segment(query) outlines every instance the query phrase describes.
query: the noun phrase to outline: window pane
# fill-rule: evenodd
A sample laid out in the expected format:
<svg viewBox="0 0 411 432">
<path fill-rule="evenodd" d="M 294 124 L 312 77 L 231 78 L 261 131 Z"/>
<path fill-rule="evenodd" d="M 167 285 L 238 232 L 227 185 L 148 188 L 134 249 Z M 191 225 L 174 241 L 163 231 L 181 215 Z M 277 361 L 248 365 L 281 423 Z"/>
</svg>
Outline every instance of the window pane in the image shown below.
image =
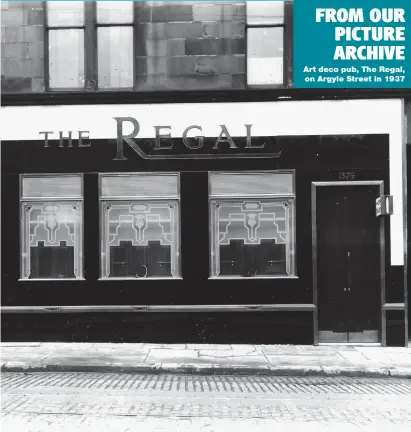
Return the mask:
<svg viewBox="0 0 411 432">
<path fill-rule="evenodd" d="M 22 198 L 57 198 L 82 198 L 82 185 L 81 176 L 69 176 L 61 176 L 57 177 L 51 176 L 46 177 L 34 176 L 24 176 L 22 179 Z"/>
<path fill-rule="evenodd" d="M 22 279 L 48 278 L 81 278 L 82 272 L 82 202 L 24 202 L 22 207 Z"/>
<path fill-rule="evenodd" d="M 178 198 L 179 193 L 178 188 L 178 174 L 154 174 L 120 175 L 116 174 L 112 175 L 101 175 L 101 198 L 126 197 L 169 197 Z"/>
<path fill-rule="evenodd" d="M 48 27 L 69 26 L 80 26 L 84 25 L 84 2 L 80 1 L 46 1 L 47 9 Z"/>
<path fill-rule="evenodd" d="M 133 10 L 134 6 L 132 1 L 117 1 L 113 2 L 107 1 L 97 1 L 97 24 L 125 24 L 133 22 Z"/>
<path fill-rule="evenodd" d="M 247 24 L 254 25 L 263 25 L 282 24 L 284 21 L 284 1 L 272 1 L 268 0 L 266 1 L 246 1 L 247 11 Z"/>
<path fill-rule="evenodd" d="M 274 195 L 288 195 L 293 194 L 293 173 L 288 173 L 274 172 L 268 173 L 248 173 L 238 174 L 210 173 L 211 191 L 211 196 L 236 196 L 269 194 Z"/>
<path fill-rule="evenodd" d="M 51 88 L 83 88 L 85 83 L 84 78 L 84 30 L 73 30 L 49 30 L 49 84 Z"/>
<path fill-rule="evenodd" d="M 126 88 L 133 87 L 133 27 L 99 27 L 98 32 L 98 72 L 99 88 Z"/>
<path fill-rule="evenodd" d="M 102 238 L 101 263 L 102 277 L 133 277 L 140 278 L 179 277 L 179 206 L 178 201 L 170 200 L 168 201 L 161 201 L 101 202 L 101 208 L 103 233 Z"/>
<path fill-rule="evenodd" d="M 275 27 L 273 28 L 249 28 L 247 31 L 247 80 L 249 85 L 268 84 L 283 84 L 283 55 L 284 51 L 283 46 L 283 27 Z"/>
<path fill-rule="evenodd" d="M 233 201 L 223 200 L 211 200 L 211 248 L 212 264 L 211 272 L 214 277 L 222 276 L 253 277 L 288 275 L 294 275 L 294 218 L 293 199 L 287 200 L 237 200 Z"/>
</svg>

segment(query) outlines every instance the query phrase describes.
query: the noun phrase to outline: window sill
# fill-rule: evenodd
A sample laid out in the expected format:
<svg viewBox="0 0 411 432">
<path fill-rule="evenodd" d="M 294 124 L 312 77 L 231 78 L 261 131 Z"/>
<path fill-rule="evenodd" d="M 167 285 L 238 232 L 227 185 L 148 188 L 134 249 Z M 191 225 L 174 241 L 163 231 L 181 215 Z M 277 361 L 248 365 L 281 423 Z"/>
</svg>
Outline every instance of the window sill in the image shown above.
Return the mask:
<svg viewBox="0 0 411 432">
<path fill-rule="evenodd" d="M 104 281 L 102 282 L 109 281 L 130 281 L 151 280 L 157 280 L 155 281 L 164 280 L 183 280 L 183 278 L 181 277 L 140 277 L 142 278 L 134 277 L 105 277 L 103 278 L 99 278 L 98 281 Z"/>
<path fill-rule="evenodd" d="M 277 276 L 271 276 L 251 277 L 231 276 L 217 276 L 209 277 L 208 280 L 262 280 L 283 279 L 299 279 L 299 277 L 294 275 L 286 276 L 288 275 L 281 275 Z"/>
<path fill-rule="evenodd" d="M 23 278 L 25 279 L 18 279 L 18 282 L 45 282 L 50 281 L 54 282 L 58 281 L 61 282 L 70 281 L 68 282 L 77 281 L 84 281 L 87 279 L 83 278 L 43 278 L 29 279 Z"/>
</svg>

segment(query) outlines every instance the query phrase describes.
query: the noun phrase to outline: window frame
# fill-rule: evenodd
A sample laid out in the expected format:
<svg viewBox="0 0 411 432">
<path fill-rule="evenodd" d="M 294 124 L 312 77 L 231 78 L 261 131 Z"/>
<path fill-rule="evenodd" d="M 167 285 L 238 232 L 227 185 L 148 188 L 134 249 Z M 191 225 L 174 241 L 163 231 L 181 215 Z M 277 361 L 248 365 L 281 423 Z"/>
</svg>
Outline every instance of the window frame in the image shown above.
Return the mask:
<svg viewBox="0 0 411 432">
<path fill-rule="evenodd" d="M 209 273 L 208 280 L 248 280 L 281 279 L 298 279 L 297 268 L 297 241 L 296 230 L 297 208 L 296 185 L 296 169 L 280 169 L 276 170 L 229 171 L 208 171 L 208 198 L 209 230 Z M 213 275 L 213 268 L 215 259 L 212 255 L 212 244 L 215 234 L 211 229 L 212 223 L 213 201 L 220 200 L 227 202 L 232 201 L 248 200 L 250 199 L 254 200 L 256 199 L 278 201 L 286 200 L 292 202 L 292 208 L 293 216 L 290 222 L 292 233 L 292 239 L 290 242 L 290 255 L 291 260 L 290 267 L 291 269 L 290 274 L 272 275 L 252 276 L 246 277 L 234 275 L 221 276 L 219 275 Z M 292 188 L 293 192 L 289 194 L 248 194 L 216 195 L 212 195 L 212 182 L 211 180 L 212 174 L 235 175 L 272 174 L 292 174 Z"/>
<path fill-rule="evenodd" d="M 120 92 L 136 90 L 136 51 L 137 45 L 135 40 L 138 9 L 137 2 L 133 2 L 133 19 L 131 23 L 122 23 L 118 24 L 106 23 L 97 24 L 97 2 L 83 1 L 84 11 L 84 24 L 81 26 L 54 26 L 50 27 L 48 23 L 48 12 L 47 1 L 43 1 L 44 25 L 44 42 L 45 46 L 44 55 L 45 83 L 45 92 L 69 92 L 73 93 L 96 92 Z M 98 59 L 97 55 L 98 45 L 97 31 L 98 27 L 132 27 L 133 33 L 132 41 L 133 45 L 132 51 L 133 53 L 133 83 L 132 87 L 123 87 L 99 88 L 98 77 Z M 69 29 L 80 29 L 84 30 L 84 79 L 85 83 L 83 88 L 50 87 L 49 41 L 49 34 L 50 30 L 66 30 Z"/>
<path fill-rule="evenodd" d="M 293 54 L 293 0 L 284 0 L 284 18 L 283 23 L 275 24 L 248 24 L 247 9 L 246 10 L 245 35 L 245 44 L 246 48 L 245 57 L 245 88 L 250 90 L 255 89 L 281 89 L 290 87 L 293 82 L 293 62 L 292 58 Z M 254 29 L 256 28 L 264 29 L 269 28 L 283 28 L 283 82 L 280 84 L 248 84 L 248 43 L 249 29 Z"/>
<path fill-rule="evenodd" d="M 85 243 L 84 234 L 85 230 L 84 225 L 85 220 L 84 215 L 84 205 L 85 201 L 84 196 L 84 175 L 80 173 L 26 173 L 19 175 L 19 222 L 20 244 L 19 249 L 20 253 L 19 262 L 20 268 L 18 281 L 25 282 L 48 281 L 85 281 L 84 255 L 84 247 Z M 79 276 L 74 278 L 35 278 L 23 277 L 23 242 L 25 242 L 23 226 L 25 222 L 24 216 L 22 211 L 24 203 L 31 203 L 64 202 L 71 203 L 76 201 L 81 203 L 81 221 L 79 243 L 79 257 L 74 256 L 74 261 L 78 260 L 79 267 L 78 270 Z M 62 197 L 23 197 L 23 179 L 29 177 L 29 178 L 38 177 L 42 178 L 51 177 L 74 177 L 80 177 L 81 198 L 72 196 Z"/>
<path fill-rule="evenodd" d="M 146 280 L 150 281 L 157 280 L 182 280 L 182 234 L 181 201 L 181 177 L 180 172 L 153 172 L 140 172 L 98 173 L 98 200 L 99 222 L 99 234 L 100 238 L 99 247 L 99 264 L 98 281 L 124 281 L 131 280 L 135 281 Z M 175 258 L 175 267 L 177 271 L 177 276 L 169 276 L 161 277 L 157 276 L 151 277 L 136 277 L 128 276 L 122 277 L 114 276 L 112 277 L 103 275 L 103 267 L 102 262 L 105 243 L 104 234 L 105 230 L 104 226 L 105 216 L 102 210 L 105 204 L 116 202 L 121 203 L 129 202 L 141 203 L 145 203 L 151 201 L 156 202 L 161 201 L 175 202 L 178 209 L 178 218 L 176 222 L 176 235 L 177 247 L 176 245 L 177 255 Z M 102 191 L 102 178 L 105 176 L 121 177 L 130 176 L 160 176 L 162 175 L 175 175 L 177 178 L 177 192 L 176 196 L 161 195 L 155 196 L 103 196 Z"/>
</svg>

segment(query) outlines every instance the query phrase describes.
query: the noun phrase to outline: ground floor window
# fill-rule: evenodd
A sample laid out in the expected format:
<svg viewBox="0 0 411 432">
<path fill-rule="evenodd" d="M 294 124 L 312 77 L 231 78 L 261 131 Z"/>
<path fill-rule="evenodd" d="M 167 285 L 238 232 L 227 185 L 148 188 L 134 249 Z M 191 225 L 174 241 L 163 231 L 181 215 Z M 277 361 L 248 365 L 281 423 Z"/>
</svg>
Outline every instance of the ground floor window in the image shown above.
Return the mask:
<svg viewBox="0 0 411 432">
<path fill-rule="evenodd" d="M 115 277 L 120 278 L 163 278 L 180 276 L 180 253 L 179 228 L 180 224 L 179 199 L 179 178 L 177 174 L 146 174 L 116 175 L 100 175 L 101 247 L 101 278 Z"/>
<path fill-rule="evenodd" d="M 211 277 L 264 277 L 291 276 L 295 275 L 295 212 L 294 177 L 293 172 L 273 172 L 269 173 L 244 173 L 240 174 L 218 173 L 210 173 L 210 231 L 211 253 Z"/>
<path fill-rule="evenodd" d="M 83 277 L 82 266 L 82 250 L 83 240 L 82 236 L 83 218 L 82 187 L 82 176 L 23 176 L 21 183 L 21 227 L 22 231 L 21 252 L 21 279 L 38 279 L 59 278 L 70 279 Z"/>
</svg>

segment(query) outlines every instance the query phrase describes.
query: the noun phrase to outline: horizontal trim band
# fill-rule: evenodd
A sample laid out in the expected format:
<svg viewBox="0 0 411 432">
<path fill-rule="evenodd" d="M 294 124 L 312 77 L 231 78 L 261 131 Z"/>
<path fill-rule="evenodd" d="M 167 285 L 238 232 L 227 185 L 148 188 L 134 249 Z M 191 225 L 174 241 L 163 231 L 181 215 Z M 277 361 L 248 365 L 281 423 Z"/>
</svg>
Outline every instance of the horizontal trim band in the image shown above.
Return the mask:
<svg viewBox="0 0 411 432">
<path fill-rule="evenodd" d="M 179 91 L 147 91 L 137 92 L 128 90 L 87 92 L 83 90 L 71 91 L 54 91 L 50 92 L 26 94 L 18 93 L 2 93 L 1 106 L 63 105 L 78 104 L 144 104 L 175 103 L 176 99 L 180 103 L 207 103 L 214 102 L 218 103 L 231 102 L 257 102 L 291 100 L 339 100 L 356 99 L 407 98 L 411 97 L 411 91 L 407 89 L 304 89 L 287 88 L 270 89 L 242 90 L 235 89 L 229 90 Z"/>
<path fill-rule="evenodd" d="M 75 313 L 108 312 L 112 313 L 119 312 L 252 312 L 259 311 L 263 312 L 278 311 L 314 311 L 316 308 L 314 304 L 259 304 L 253 305 L 248 305 L 117 305 L 109 305 L 73 306 L 5 306 L 1 307 L 1 313 Z"/>
<path fill-rule="evenodd" d="M 405 304 L 403 303 L 387 303 L 383 305 L 383 309 L 386 310 L 405 310 Z"/>
</svg>

